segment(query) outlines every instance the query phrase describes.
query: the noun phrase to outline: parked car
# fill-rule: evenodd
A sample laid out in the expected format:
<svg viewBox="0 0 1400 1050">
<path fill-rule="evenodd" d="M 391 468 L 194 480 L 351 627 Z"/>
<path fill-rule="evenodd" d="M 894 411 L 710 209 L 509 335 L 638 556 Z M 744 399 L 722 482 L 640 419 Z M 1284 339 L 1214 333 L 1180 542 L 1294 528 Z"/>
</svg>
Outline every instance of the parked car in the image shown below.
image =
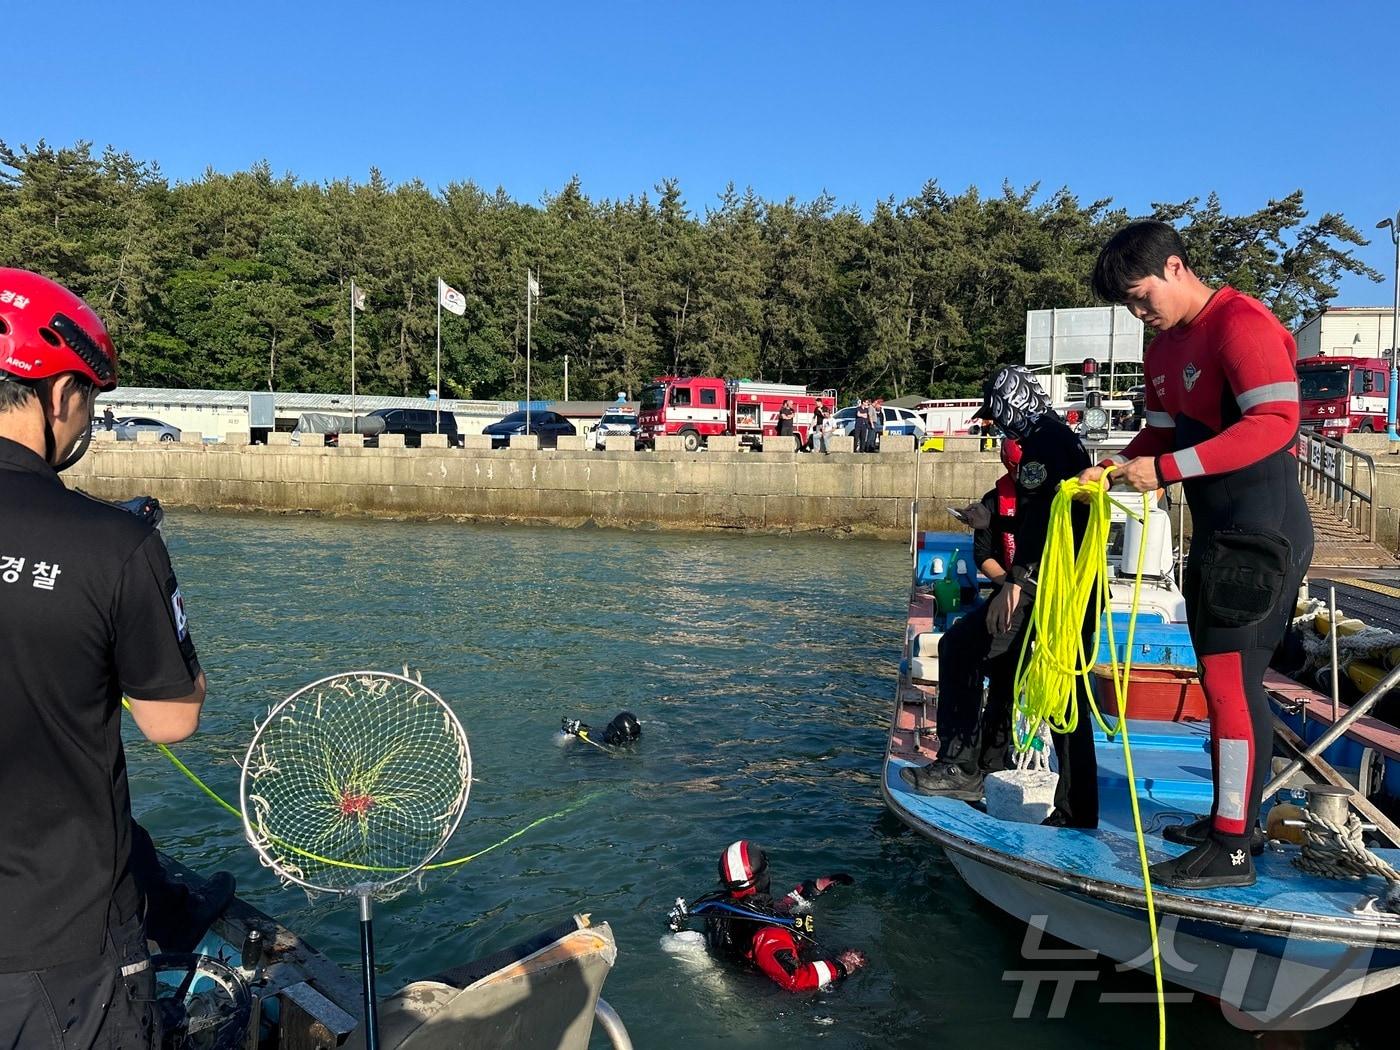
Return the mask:
<svg viewBox="0 0 1400 1050">
<path fill-rule="evenodd" d="M 448 411 L 438 411 L 418 409 L 390 408 L 373 410 L 365 415 L 364 420 L 378 419 L 383 421 L 383 428 L 376 434 L 366 428 L 366 446 L 378 445 L 378 433 L 404 435 L 406 447 L 421 447 L 421 435 L 441 433 L 448 436 L 450 446 L 460 446 L 462 442 L 455 415 Z"/>
<path fill-rule="evenodd" d="M 923 437 L 925 428 L 920 417 L 909 409 L 883 406 L 883 433 L 899 435 L 912 435 L 919 439 Z M 850 437 L 854 432 L 856 412 L 859 406 L 849 406 L 838 411 L 833 417 L 834 433 Z"/>
<path fill-rule="evenodd" d="M 604 414 L 596 425 L 586 433 L 585 447 L 591 450 L 596 450 L 604 447 L 606 437 L 613 435 L 631 435 L 635 439 L 639 432 L 638 417 L 636 412 L 609 410 Z"/>
<path fill-rule="evenodd" d="M 113 429 L 119 441 L 136 441 L 138 432 L 158 432 L 160 442 L 178 442 L 182 432 L 177 428 L 152 417 L 125 416 L 116 418 Z M 105 429 L 102 419 L 98 417 L 94 423 L 94 431 Z"/>
<path fill-rule="evenodd" d="M 559 435 L 574 436 L 577 432 L 574 424 L 564 417 L 552 411 L 540 411 L 529 413 L 528 433 L 539 436 L 541 447 L 556 447 Z M 500 420 L 484 427 L 482 433 L 491 436 L 493 448 L 507 447 L 512 436 L 523 436 L 527 434 L 527 414 L 523 409 L 509 414 Z"/>
</svg>

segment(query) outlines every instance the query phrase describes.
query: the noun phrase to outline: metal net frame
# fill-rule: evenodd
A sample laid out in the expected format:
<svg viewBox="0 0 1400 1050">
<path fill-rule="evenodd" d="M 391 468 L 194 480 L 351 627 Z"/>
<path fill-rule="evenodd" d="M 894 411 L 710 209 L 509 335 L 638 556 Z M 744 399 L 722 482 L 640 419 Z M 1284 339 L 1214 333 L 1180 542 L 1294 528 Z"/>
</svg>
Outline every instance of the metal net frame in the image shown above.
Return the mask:
<svg viewBox="0 0 1400 1050">
<path fill-rule="evenodd" d="M 458 718 L 438 694 L 408 676 L 371 670 L 335 674 L 305 686 L 276 705 L 256 731 L 244 759 L 240 784 L 240 802 L 247 838 L 265 864 L 283 880 L 314 892 L 386 896 L 402 891 L 447 844 L 465 812 L 470 790 L 472 769 L 468 738 Z"/>
</svg>

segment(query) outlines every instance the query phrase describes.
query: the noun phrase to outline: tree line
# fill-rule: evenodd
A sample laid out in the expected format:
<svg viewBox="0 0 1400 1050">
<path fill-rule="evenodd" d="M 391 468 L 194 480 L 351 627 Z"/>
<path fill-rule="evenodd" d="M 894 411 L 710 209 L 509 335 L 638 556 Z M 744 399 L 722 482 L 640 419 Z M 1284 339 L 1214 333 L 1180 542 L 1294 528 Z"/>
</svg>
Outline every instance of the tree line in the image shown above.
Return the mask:
<svg viewBox="0 0 1400 1050">
<path fill-rule="evenodd" d="M 957 396 L 973 391 L 992 366 L 1022 357 L 1027 309 L 1095 305 L 1088 279 L 1098 248 L 1131 214 L 1108 199 L 1083 203 L 1068 189 L 1003 186 L 1000 195 L 948 191 L 932 180 L 908 200 L 884 199 L 867 214 L 832 199 L 770 201 L 732 186 L 697 212 L 674 179 L 625 200 L 590 199 L 576 178 L 535 205 L 462 181 L 434 190 L 418 180 L 392 185 L 374 168 L 366 181 L 311 182 L 273 172 L 267 163 L 184 182 L 167 180 L 156 163 L 84 142 L 57 148 L 42 141 L 31 147 L 0 143 L 0 261 L 46 273 L 78 291 L 101 312 L 121 350 L 124 385 L 337 391 L 349 388 L 349 282 L 367 291 L 367 310 L 356 317 L 357 386 L 366 393 L 420 395 L 434 383 L 436 278 L 465 293 L 465 316 L 442 315 L 443 397 L 516 399 L 525 396 L 526 268 L 536 271 L 543 289 L 532 324 L 532 392 L 539 398 L 560 398 L 567 354 L 572 397 L 610 397 L 662 374 L 710 374 L 838 388 L 850 394 Z M 1227 215 L 1216 195 L 1155 205 L 1151 214 L 1180 228 L 1199 274 L 1261 298 L 1291 327 L 1327 305 L 1344 274 L 1382 278 L 1352 253 L 1366 239 L 1338 213 L 1310 218 L 1300 189 L 1247 214 Z"/>
</svg>

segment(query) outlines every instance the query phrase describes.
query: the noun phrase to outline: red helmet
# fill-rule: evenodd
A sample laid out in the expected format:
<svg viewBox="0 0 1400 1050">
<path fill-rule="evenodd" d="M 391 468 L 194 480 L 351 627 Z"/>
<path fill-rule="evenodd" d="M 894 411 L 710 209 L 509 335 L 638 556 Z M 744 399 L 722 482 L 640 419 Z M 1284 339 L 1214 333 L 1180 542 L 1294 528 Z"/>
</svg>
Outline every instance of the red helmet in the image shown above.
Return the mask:
<svg viewBox="0 0 1400 1050">
<path fill-rule="evenodd" d="M 1018 468 L 1022 458 L 1022 450 L 1019 441 L 1013 438 L 1007 437 L 1002 440 L 1000 448 L 1001 460 L 1004 466 L 1009 472 L 1013 472 Z"/>
<path fill-rule="evenodd" d="M 718 868 L 720 881 L 734 896 L 747 896 L 755 892 L 766 893 L 770 883 L 766 854 L 761 847 L 746 840 L 739 840 L 730 845 L 720 857 Z"/>
<path fill-rule="evenodd" d="M 46 277 L 23 269 L 0 268 L 0 371 L 19 381 L 33 381 L 71 372 L 85 376 L 103 391 L 117 387 L 117 354 L 113 343 L 98 315 L 77 295 Z"/>
</svg>

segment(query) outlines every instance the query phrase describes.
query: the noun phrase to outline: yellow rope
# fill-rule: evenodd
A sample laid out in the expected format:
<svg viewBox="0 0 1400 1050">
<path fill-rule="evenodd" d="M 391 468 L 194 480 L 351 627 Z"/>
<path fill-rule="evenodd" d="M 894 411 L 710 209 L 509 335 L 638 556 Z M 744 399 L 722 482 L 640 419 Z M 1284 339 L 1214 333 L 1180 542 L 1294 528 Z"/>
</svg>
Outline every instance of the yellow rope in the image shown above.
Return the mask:
<svg viewBox="0 0 1400 1050">
<path fill-rule="evenodd" d="M 569 814 L 604 792 L 600 790 L 589 793 L 563 809 L 535 820 L 490 846 L 469 855 L 427 865 L 422 870 L 429 871 L 457 867 L 468 863 L 520 837 L 541 824 Z M 242 812 L 225 800 L 182 762 L 166 745 L 157 743 L 156 748 L 207 796 L 242 823 Z M 279 844 L 309 859 L 332 866 L 356 870 L 387 872 L 399 872 L 411 870 L 405 867 L 382 867 L 343 862 L 311 853 L 285 843 Z M 122 698 L 123 708 L 132 711 L 128 698 Z"/>
<path fill-rule="evenodd" d="M 1093 716 L 1111 740 L 1121 731 L 1126 771 L 1151 941 L 1158 1012 L 1160 1050 L 1166 1050 L 1165 996 L 1156 914 L 1130 744 L 1127 716 L 1128 691 L 1147 542 L 1139 544 L 1126 642 L 1126 657 L 1120 669 L 1112 618 L 1107 553 L 1112 507 L 1118 504 L 1108 494 L 1110 466 L 1099 484 L 1082 484 L 1075 478 L 1061 482 L 1053 504 L 1032 614 L 1033 631 L 1026 631 L 1015 680 L 1016 707 L 1025 721 L 1027 735 L 1016 744 L 1023 751 L 1037 738 L 1041 724 L 1048 724 L 1053 732 L 1072 733 L 1077 726 L 1076 686 L 1092 672 L 1099 647 L 1101 626 L 1107 624 L 1112 677 L 1119 715 L 1116 726 L 1110 727 L 1099 711 L 1087 682 L 1083 682 Z M 1086 495 L 1090 515 L 1079 551 L 1075 552 L 1072 513 L 1076 496 Z M 1091 646 L 1086 650 L 1083 625 L 1093 599 L 1094 628 Z M 1141 516 L 1145 528 L 1152 505 L 1148 495 L 1143 493 Z M 1028 644 L 1032 633 L 1037 640 L 1027 660 Z"/>
</svg>

